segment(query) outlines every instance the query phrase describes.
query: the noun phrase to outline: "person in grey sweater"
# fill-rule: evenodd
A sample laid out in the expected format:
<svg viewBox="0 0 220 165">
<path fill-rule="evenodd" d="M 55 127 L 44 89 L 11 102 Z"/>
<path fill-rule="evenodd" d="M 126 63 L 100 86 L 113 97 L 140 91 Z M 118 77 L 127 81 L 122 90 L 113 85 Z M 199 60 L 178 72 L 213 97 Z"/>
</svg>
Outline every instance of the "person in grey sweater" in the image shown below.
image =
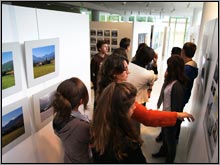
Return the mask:
<svg viewBox="0 0 220 165">
<path fill-rule="evenodd" d="M 90 131 L 89 133 L 90 128 L 89 119 L 85 116 L 81 114 L 78 110 L 79 106 L 83 104 L 85 109 L 86 109 L 89 98 L 87 88 L 81 80 L 77 78 L 71 78 L 62 82 L 58 87 L 56 91 L 54 101 L 53 99 L 53 104 L 55 115 L 53 121 L 53 128 L 56 135 L 61 139 L 64 149 L 64 163 L 90 163 L 91 159 L 89 146 L 90 138 Z"/>
</svg>

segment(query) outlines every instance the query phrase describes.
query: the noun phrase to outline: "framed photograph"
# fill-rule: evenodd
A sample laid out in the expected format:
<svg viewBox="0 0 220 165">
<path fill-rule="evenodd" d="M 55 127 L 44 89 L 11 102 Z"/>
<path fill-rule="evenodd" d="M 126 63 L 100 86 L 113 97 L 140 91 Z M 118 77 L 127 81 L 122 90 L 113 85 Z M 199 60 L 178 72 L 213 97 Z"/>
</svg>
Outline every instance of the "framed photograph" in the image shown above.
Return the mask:
<svg viewBox="0 0 220 165">
<path fill-rule="evenodd" d="M 43 90 L 40 92 L 34 95 L 33 95 L 34 113 L 35 120 L 35 124 L 38 130 L 42 128 L 51 121 L 52 121 L 53 117 L 53 113 L 52 100 L 53 102 L 55 92 L 57 88 L 58 84 L 54 85 L 53 86 Z"/>
<path fill-rule="evenodd" d="M 20 45 L 18 42 L 14 42 L 12 43 L 3 43 L 2 46 L 2 69 L 2 92 L 2 96 L 3 98 L 15 93 L 21 90 L 22 86 L 21 85 L 21 63 L 22 55 Z"/>
<path fill-rule="evenodd" d="M 110 30 L 104 30 L 104 36 L 106 37 L 110 37 Z"/>
<path fill-rule="evenodd" d="M 59 66 L 59 40 L 58 38 L 54 38 L 52 39 L 37 40 L 31 41 L 26 41 L 25 43 L 26 63 L 27 76 L 28 82 L 28 86 L 31 87 L 35 85 L 39 84 L 57 76 L 58 76 Z"/>
<path fill-rule="evenodd" d="M 208 150 L 208 155 L 210 162 L 212 158 L 214 153 L 215 147 L 217 146 L 218 142 L 218 124 L 219 126 L 218 121 L 218 88 L 214 89 L 217 90 L 214 94 L 214 96 L 212 90 L 210 93 L 209 99 L 207 104 L 206 109 L 204 120 L 204 123 L 205 137 Z"/>
<path fill-rule="evenodd" d="M 90 36 L 96 36 L 96 30 L 92 29 L 90 31 Z"/>
<path fill-rule="evenodd" d="M 111 43 L 111 45 L 117 45 L 118 41 L 117 43 L 117 38 L 112 38 Z"/>
<path fill-rule="evenodd" d="M 103 30 L 97 30 L 97 36 L 102 37 L 103 35 Z"/>
<path fill-rule="evenodd" d="M 118 30 L 111 30 L 111 37 L 118 37 Z"/>
<path fill-rule="evenodd" d="M 96 51 L 96 45 L 91 45 L 90 48 L 91 46 L 91 51 Z"/>
<path fill-rule="evenodd" d="M 95 44 L 96 44 L 96 38 L 95 37 L 91 37 L 90 39 L 90 43 Z"/>
<path fill-rule="evenodd" d="M 2 150 L 3 154 L 5 153 L 21 142 L 29 136 L 30 136 L 31 132 L 30 122 L 29 119 L 30 117 L 28 113 L 28 98 L 24 98 L 24 99 L 18 101 L 5 107 L 3 107 L 2 112 Z"/>
<path fill-rule="evenodd" d="M 110 38 L 104 38 L 104 40 L 108 43 L 106 44 L 110 45 Z"/>
</svg>

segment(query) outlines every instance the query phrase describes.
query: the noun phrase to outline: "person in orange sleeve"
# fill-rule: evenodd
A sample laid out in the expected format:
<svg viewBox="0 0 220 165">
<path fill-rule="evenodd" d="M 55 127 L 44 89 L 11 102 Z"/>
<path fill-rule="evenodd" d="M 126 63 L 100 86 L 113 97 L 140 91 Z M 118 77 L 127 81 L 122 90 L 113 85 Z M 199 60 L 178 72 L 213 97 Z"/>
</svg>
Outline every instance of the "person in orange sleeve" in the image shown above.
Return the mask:
<svg viewBox="0 0 220 165">
<path fill-rule="evenodd" d="M 97 90 L 97 96 L 95 100 L 98 104 L 99 98 L 104 89 L 112 82 L 123 82 L 127 80 L 129 72 L 128 67 L 129 62 L 127 58 L 125 56 L 117 54 L 118 55 L 111 55 L 106 58 L 101 67 L 100 70 L 98 77 Z M 131 117 L 131 118 L 141 123 L 146 126 L 151 126 L 155 127 L 160 126 L 164 127 L 165 126 L 174 126 L 176 123 L 177 119 L 183 120 L 187 117 L 188 121 L 194 121 L 194 117 L 190 114 L 186 112 L 172 112 L 149 110 L 144 106 L 135 102 L 136 107 Z M 96 109 L 94 109 L 94 116 L 96 112 Z"/>
</svg>

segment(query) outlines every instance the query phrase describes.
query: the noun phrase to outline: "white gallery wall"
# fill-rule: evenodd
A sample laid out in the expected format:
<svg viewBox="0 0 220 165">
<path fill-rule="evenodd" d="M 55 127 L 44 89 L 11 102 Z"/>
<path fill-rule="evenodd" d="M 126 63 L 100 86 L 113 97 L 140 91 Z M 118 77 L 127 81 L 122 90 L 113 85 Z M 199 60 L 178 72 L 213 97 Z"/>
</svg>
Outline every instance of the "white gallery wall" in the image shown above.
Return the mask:
<svg viewBox="0 0 220 165">
<path fill-rule="evenodd" d="M 78 77 L 84 82 L 90 93 L 90 52 L 89 29 L 89 19 L 87 15 L 72 13 L 48 10 L 39 9 L 6 5 L 2 5 L 2 43 L 15 42 L 19 42 L 21 47 L 22 54 L 21 63 L 21 73 L 20 73 L 22 84 L 22 90 L 16 93 L 2 99 L 2 107 L 7 106 L 23 98 L 28 97 L 28 118 L 30 119 L 31 131 L 31 135 L 23 141 L 11 149 L 2 156 L 2 163 L 62 163 L 63 150 L 60 141 L 53 131 L 51 122 L 41 129 L 36 132 L 35 120 L 32 96 L 37 93 L 54 85 L 59 83 L 64 80 L 71 77 Z M 26 70 L 31 68 L 26 68 L 24 45 L 25 41 L 46 39 L 50 38 L 59 38 L 59 75 L 56 77 L 32 87 L 28 88 Z"/>
</svg>

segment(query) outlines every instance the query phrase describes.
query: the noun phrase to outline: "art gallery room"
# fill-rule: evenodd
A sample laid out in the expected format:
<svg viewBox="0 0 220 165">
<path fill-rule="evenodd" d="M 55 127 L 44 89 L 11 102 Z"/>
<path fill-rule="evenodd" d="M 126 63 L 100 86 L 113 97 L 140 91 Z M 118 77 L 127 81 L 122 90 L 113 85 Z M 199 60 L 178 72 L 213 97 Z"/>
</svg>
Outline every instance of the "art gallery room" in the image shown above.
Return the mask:
<svg viewBox="0 0 220 165">
<path fill-rule="evenodd" d="M 61 140 L 54 131 L 53 120 L 55 115 L 52 103 L 58 86 L 62 81 L 77 76 L 85 85 L 89 94 L 88 107 L 84 108 L 83 104 L 79 106 L 79 110 L 83 116 L 87 116 L 91 123 L 93 117 L 94 95 L 93 85 L 90 79 L 90 68 L 91 58 L 98 52 L 96 44 L 100 39 L 108 42 L 108 54 L 111 55 L 114 50 L 119 48 L 121 39 L 126 37 L 131 40 L 128 61 L 132 60 L 140 43 L 145 43 L 153 49 L 158 55 L 157 63 L 158 77 L 152 88 L 151 96 L 146 104 L 147 109 L 162 111 L 162 107 L 157 108 L 157 103 L 164 80 L 164 76 L 167 66 L 167 60 L 170 56 L 172 47 L 178 47 L 183 48 L 184 43 L 191 42 L 197 46 L 193 60 L 197 63 L 198 75 L 195 79 L 190 98 L 183 111 L 193 115 L 195 121 L 191 122 L 186 119 L 182 122 L 174 163 L 200 163 L 215 164 L 219 163 L 219 132 L 218 113 L 219 105 L 218 100 L 219 60 L 218 43 L 219 31 L 219 2 L 198 1 L 178 2 L 170 1 L 162 2 L 144 1 L 134 2 L 130 1 L 110 2 L 105 1 L 99 2 L 78 2 L 68 1 L 64 2 L 48 1 L 30 2 L 6 1 L 1 3 L 2 13 L 2 82 L 2 156 L 1 163 L 64 163 L 65 149 Z M 163 142 L 157 142 L 156 138 L 161 131 L 161 127 L 148 126 L 141 124 L 140 137 L 143 141 L 141 149 L 147 163 L 165 163 L 165 157 L 156 158 L 151 155 L 158 152 Z M 77 163 L 86 163 L 82 161 Z"/>
</svg>

